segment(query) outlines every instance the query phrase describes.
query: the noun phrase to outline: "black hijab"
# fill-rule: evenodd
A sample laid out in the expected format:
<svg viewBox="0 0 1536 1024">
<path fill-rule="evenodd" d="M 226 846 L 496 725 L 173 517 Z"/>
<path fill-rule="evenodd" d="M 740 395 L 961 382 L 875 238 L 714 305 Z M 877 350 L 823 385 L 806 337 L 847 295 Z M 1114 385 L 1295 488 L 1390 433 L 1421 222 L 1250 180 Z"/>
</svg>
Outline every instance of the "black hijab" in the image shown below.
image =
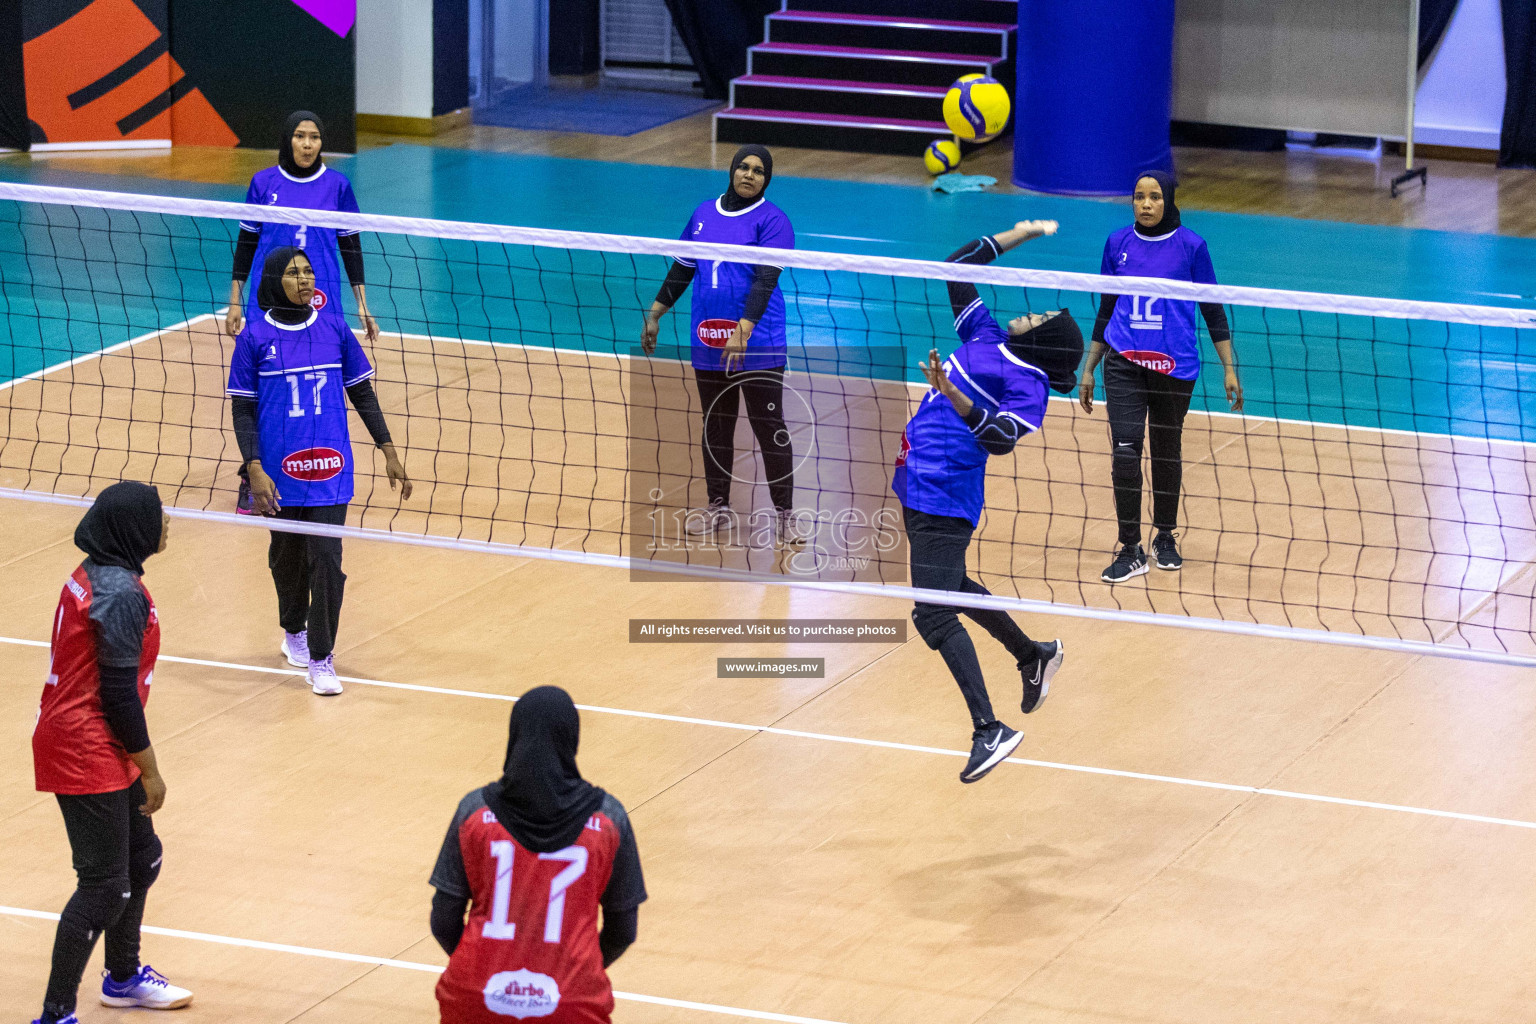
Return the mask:
<svg viewBox="0 0 1536 1024">
<path fill-rule="evenodd" d="M 74 543 L 99 566 L 119 566 L 142 576 L 144 560 L 158 550 L 163 530 L 162 503 L 155 487 L 136 481 L 123 481 L 109 486 L 101 491 L 78 525 L 74 535 Z"/>
<path fill-rule="evenodd" d="M 737 212 L 755 203 L 765 195 L 768 185 L 771 181 L 773 163 L 771 154 L 765 146 L 754 144 L 747 144 L 740 147 L 732 159 L 728 177 L 728 188 L 721 198 L 721 205 L 726 212 Z M 742 196 L 735 191 L 734 180 L 735 171 L 748 156 L 757 156 L 763 165 L 764 181 L 763 188 L 756 197 L 748 198 Z"/>
<path fill-rule="evenodd" d="M 278 148 L 278 159 L 280 168 L 293 178 L 306 179 L 318 173 L 322 169 L 323 139 L 325 132 L 324 125 L 318 115 L 306 110 L 299 110 L 291 114 L 285 123 L 284 132 Z M 297 163 L 293 154 L 292 139 L 293 134 L 300 124 L 307 120 L 313 122 L 322 137 L 322 153 L 317 153 L 316 160 L 309 168 L 301 168 Z"/>
<path fill-rule="evenodd" d="M 1077 371 L 1084 355 L 1084 341 L 1080 328 L 1067 309 L 1063 310 L 1025 333 L 1009 335 L 1008 348 L 1017 356 L 1046 373 L 1051 389 L 1063 394 L 1071 394 L 1077 386 Z"/>
<path fill-rule="evenodd" d="M 540 686 L 529 691 L 518 700 L 511 713 L 504 775 L 482 789 L 487 806 L 518 843 L 534 853 L 553 852 L 575 843 L 588 819 L 600 809 L 605 792 L 582 779 L 575 760 L 579 739 L 579 716 L 570 696 L 558 686 Z"/>
<path fill-rule="evenodd" d="M 1144 178 L 1151 178 L 1159 184 L 1164 198 L 1164 210 L 1162 219 L 1156 224 L 1148 228 L 1143 228 L 1137 221 L 1134 225 L 1134 231 L 1143 237 L 1154 238 L 1169 234 L 1181 225 L 1180 213 L 1175 201 L 1175 182 L 1171 173 L 1160 171 L 1149 171 L 1137 176 L 1137 183 Z"/>
<path fill-rule="evenodd" d="M 301 323 L 309 317 L 312 311 L 311 307 L 297 302 L 289 298 L 283 286 L 283 276 L 287 267 L 296 255 L 304 255 L 303 250 L 293 246 L 279 246 L 270 251 L 265 258 L 257 293 L 257 303 L 259 308 L 270 313 L 276 321 L 287 324 Z"/>
</svg>

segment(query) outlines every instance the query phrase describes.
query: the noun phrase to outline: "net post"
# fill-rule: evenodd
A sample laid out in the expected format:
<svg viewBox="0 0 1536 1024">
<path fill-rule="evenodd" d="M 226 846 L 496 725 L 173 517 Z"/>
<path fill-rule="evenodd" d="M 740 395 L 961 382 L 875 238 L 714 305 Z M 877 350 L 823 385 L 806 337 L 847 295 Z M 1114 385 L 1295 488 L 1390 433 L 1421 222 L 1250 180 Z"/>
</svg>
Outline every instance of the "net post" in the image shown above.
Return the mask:
<svg viewBox="0 0 1536 1024">
<path fill-rule="evenodd" d="M 1414 168 L 1414 146 L 1416 93 L 1418 82 L 1418 60 L 1420 17 L 1420 0 L 1409 0 L 1409 30 L 1405 138 L 1405 170 L 1391 181 L 1390 193 L 1393 198 L 1399 197 L 1402 186 L 1416 178 L 1420 181 L 1421 187 L 1427 189 L 1427 168 Z"/>
</svg>

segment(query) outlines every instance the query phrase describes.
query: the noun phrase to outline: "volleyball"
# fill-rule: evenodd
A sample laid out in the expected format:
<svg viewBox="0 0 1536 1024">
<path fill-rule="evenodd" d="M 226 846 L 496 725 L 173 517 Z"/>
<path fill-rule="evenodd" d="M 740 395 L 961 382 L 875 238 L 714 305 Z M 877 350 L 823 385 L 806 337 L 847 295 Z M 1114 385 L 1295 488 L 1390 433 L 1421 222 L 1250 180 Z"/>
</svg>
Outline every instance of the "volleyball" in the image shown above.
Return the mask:
<svg viewBox="0 0 1536 1024">
<path fill-rule="evenodd" d="M 960 77 L 949 89 L 944 99 L 942 109 L 946 125 L 961 139 L 973 142 L 985 142 L 1001 133 L 1007 124 L 1011 111 L 1011 102 L 1005 87 L 995 79 L 978 73 Z"/>
<path fill-rule="evenodd" d="M 961 158 L 960 148 L 953 140 L 939 139 L 930 143 L 924 154 L 924 164 L 929 174 L 936 175 L 955 170 L 959 165 Z"/>
</svg>

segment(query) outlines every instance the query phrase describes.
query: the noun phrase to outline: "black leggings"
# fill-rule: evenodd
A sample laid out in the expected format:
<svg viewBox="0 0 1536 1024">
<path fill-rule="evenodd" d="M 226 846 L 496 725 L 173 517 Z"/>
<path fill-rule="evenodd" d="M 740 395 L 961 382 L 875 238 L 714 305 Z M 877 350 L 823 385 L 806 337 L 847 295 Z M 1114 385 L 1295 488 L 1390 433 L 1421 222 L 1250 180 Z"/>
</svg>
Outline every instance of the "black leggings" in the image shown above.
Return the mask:
<svg viewBox="0 0 1536 1024">
<path fill-rule="evenodd" d="M 1140 544 L 1142 515 L 1142 461 L 1144 437 L 1149 434 L 1153 498 L 1152 526 L 1158 531 L 1172 531 L 1176 527 L 1182 482 L 1182 429 L 1195 384 L 1144 368 L 1110 349 L 1104 357 L 1104 384 L 1112 444 L 1112 478 L 1121 545 Z"/>
<path fill-rule="evenodd" d="M 1021 669 L 1032 667 L 1039 656 L 1038 648 L 1005 611 L 923 603 L 916 603 L 912 615 L 916 629 L 930 648 L 939 652 L 952 672 L 966 702 L 975 729 L 982 729 L 996 721 L 973 643 L 957 615 L 963 612 L 1006 648 L 1017 660 Z M 927 514 L 902 506 L 911 561 L 912 587 L 982 595 L 991 593 L 966 575 L 965 555 L 975 527 L 965 518 Z"/>
<path fill-rule="evenodd" d="M 56 933 L 43 1014 L 62 1018 L 74 1011 L 80 982 L 99 934 L 105 933 L 105 966 L 117 980 L 125 980 L 139 971 L 140 933 L 147 893 L 161 870 L 162 846 L 150 819 L 137 810 L 147 799 L 142 782 L 136 781 L 126 789 L 101 794 L 57 796 L 70 844 L 78 886 L 63 910 Z"/>
<path fill-rule="evenodd" d="M 778 368 L 731 373 L 694 369 L 704 418 L 703 445 L 707 496 L 711 504 L 729 504 L 732 473 L 735 458 L 734 437 L 741 397 L 745 397 L 748 418 L 762 455 L 770 496 L 776 510 L 787 510 L 793 507 L 793 449 L 783 413 L 784 366 Z"/>
<path fill-rule="evenodd" d="M 272 531 L 269 549 L 269 566 L 277 592 L 280 623 L 287 633 L 306 631 L 311 661 L 321 661 L 333 652 L 346 577 L 342 570 L 342 542 L 340 538 Z M 345 525 L 348 505 L 283 508 L 278 511 L 276 518 L 330 525 Z"/>
</svg>

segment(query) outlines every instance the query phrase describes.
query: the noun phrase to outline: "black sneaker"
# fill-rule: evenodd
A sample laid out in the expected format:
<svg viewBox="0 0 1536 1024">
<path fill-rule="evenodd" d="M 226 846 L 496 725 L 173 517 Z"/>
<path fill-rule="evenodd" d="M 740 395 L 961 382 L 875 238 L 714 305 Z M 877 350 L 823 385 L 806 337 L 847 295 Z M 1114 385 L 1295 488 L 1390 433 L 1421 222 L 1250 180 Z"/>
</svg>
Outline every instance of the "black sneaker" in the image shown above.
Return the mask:
<svg viewBox="0 0 1536 1024">
<path fill-rule="evenodd" d="M 967 765 L 960 775 L 961 783 L 972 783 L 982 778 L 1014 751 L 1022 741 L 1024 735 L 999 722 L 973 733 L 972 749 Z"/>
<path fill-rule="evenodd" d="M 1033 713 L 1044 701 L 1049 691 L 1049 681 L 1059 670 L 1064 660 L 1064 645 L 1060 639 L 1047 643 L 1037 643 L 1038 655 L 1033 664 L 1027 667 L 1021 664 L 1020 669 L 1023 676 L 1023 696 L 1020 709 L 1026 714 Z"/>
<path fill-rule="evenodd" d="M 237 514 L 248 515 L 255 514 L 254 502 L 248 479 L 241 477 L 238 493 L 236 510 Z"/>
<path fill-rule="evenodd" d="M 1154 538 L 1152 545 L 1155 561 L 1158 568 L 1162 570 L 1175 571 L 1182 567 L 1183 560 L 1178 550 L 1175 535 L 1170 531 L 1159 531 Z"/>
<path fill-rule="evenodd" d="M 1148 573 L 1148 562 L 1144 549 L 1139 543 L 1134 545 L 1123 545 L 1113 563 L 1102 572 L 1101 579 L 1105 582 L 1114 584 Z"/>
</svg>

